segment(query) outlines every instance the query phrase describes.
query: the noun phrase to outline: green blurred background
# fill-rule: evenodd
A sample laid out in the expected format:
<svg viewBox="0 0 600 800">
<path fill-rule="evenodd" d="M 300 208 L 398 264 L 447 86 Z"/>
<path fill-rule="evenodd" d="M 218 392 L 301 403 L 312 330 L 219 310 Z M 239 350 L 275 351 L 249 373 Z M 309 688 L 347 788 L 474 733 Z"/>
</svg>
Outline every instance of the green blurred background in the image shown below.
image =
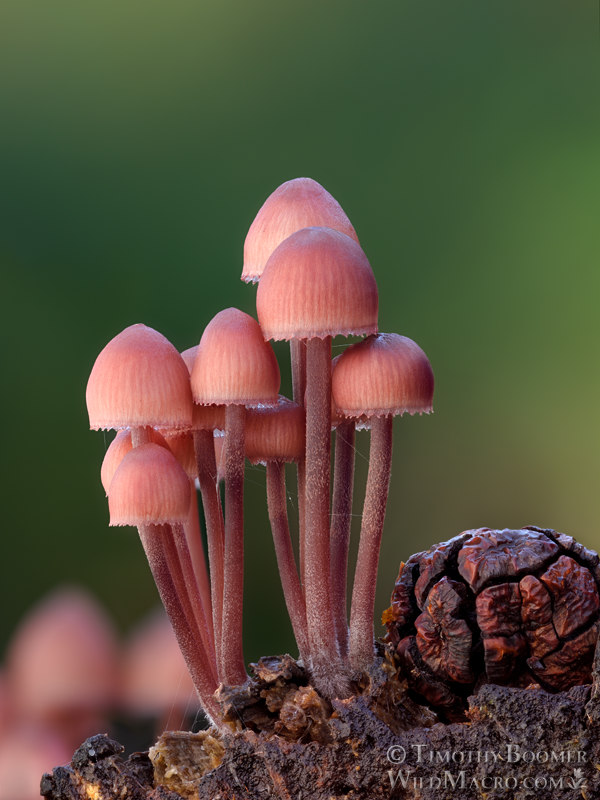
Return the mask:
<svg viewBox="0 0 600 800">
<path fill-rule="evenodd" d="M 197 343 L 204 326 L 217 311 L 232 304 L 254 314 L 255 289 L 239 282 L 244 235 L 261 203 L 279 183 L 296 176 L 313 176 L 338 198 L 355 226 L 380 285 L 380 328 L 414 337 L 429 354 L 437 379 L 434 416 L 397 420 L 392 487 L 382 556 L 378 613 L 385 607 L 401 557 L 471 527 L 537 524 L 563 530 L 600 549 L 597 520 L 600 429 L 598 219 L 600 105 L 598 95 L 598 3 L 542 2 L 304 0 L 295 4 L 272 0 L 138 0 L 97 2 L 4 0 L 2 7 L 0 166 L 1 204 L 3 489 L 0 654 L 23 611 L 58 582 L 84 583 L 93 590 L 124 629 L 157 599 L 135 531 L 110 529 L 98 471 L 109 437 L 88 431 L 83 390 L 96 353 L 122 328 L 140 320 L 162 331 L 180 350 Z M 266 519 L 263 470 L 249 467 L 247 478 L 246 650 L 248 659 L 292 648 Z M 361 434 L 356 510 L 359 514 L 369 440 Z"/>
</svg>

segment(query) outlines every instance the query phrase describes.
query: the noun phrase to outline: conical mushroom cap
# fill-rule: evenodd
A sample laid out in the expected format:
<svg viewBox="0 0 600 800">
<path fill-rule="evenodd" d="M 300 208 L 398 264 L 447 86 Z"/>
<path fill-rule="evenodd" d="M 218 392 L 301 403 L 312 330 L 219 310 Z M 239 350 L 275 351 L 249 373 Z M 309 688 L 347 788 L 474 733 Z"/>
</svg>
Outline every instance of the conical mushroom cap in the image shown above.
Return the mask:
<svg viewBox="0 0 600 800">
<path fill-rule="evenodd" d="M 87 384 L 86 397 L 91 429 L 102 429 L 149 426 L 171 428 L 189 428 L 192 420 L 192 401 L 188 372 L 184 362 L 176 349 L 162 334 L 142 324 L 136 324 L 127 328 L 111 340 L 99 354 L 93 367 Z"/>
<path fill-rule="evenodd" d="M 202 405 L 194 403 L 192 422 L 192 431 L 211 430 L 225 431 L 225 405 Z"/>
<path fill-rule="evenodd" d="M 225 429 L 225 406 L 211 405 L 201 405 L 194 402 L 192 421 L 192 431 L 209 430 L 219 430 L 221 431 Z M 198 350 L 198 344 L 182 352 L 181 355 L 186 364 L 191 378 L 191 375 Z"/>
<path fill-rule="evenodd" d="M 235 308 L 228 308 L 218 313 L 207 326 L 200 341 L 192 371 L 191 380 L 194 401 L 199 404 L 238 405 L 255 405 L 277 402 L 280 379 L 279 368 L 272 348 L 264 339 L 260 326 L 254 318 Z"/>
<path fill-rule="evenodd" d="M 370 334 L 377 331 L 378 297 L 376 282 L 368 260 L 358 243 L 341 232 L 321 227 L 311 227 L 296 232 L 279 245 L 269 259 L 258 286 L 257 299 L 258 318 L 266 339 L 278 340 L 321 338 L 328 336 Z"/>
<path fill-rule="evenodd" d="M 108 619 L 95 600 L 81 589 L 59 589 L 42 600 L 27 616 L 20 625 L 10 645 L 7 657 L 7 682 L 15 712 L 20 718 L 38 721 L 58 719 L 67 715 L 107 711 L 114 701 L 117 681 L 117 652 L 116 635 Z"/>
<path fill-rule="evenodd" d="M 191 431 L 169 431 L 165 433 L 165 440 L 166 444 L 190 478 L 195 479 L 198 473 L 194 445 L 193 435 Z"/>
<path fill-rule="evenodd" d="M 181 352 L 180 354 L 188 370 L 189 376 L 191 374 L 196 356 L 197 355 L 198 345 L 195 345 Z"/>
<path fill-rule="evenodd" d="M 412 339 L 396 334 L 380 333 L 348 347 L 333 363 L 332 382 L 332 397 L 338 412 L 346 417 L 360 419 L 401 414 L 428 413 L 432 410 L 434 379 L 432 368 L 426 354 Z"/>
<path fill-rule="evenodd" d="M 124 457 L 133 447 L 132 443 L 131 432 L 129 429 L 122 429 L 117 434 L 107 449 L 101 467 L 101 481 L 105 492 L 108 497 L 110 484 L 116 470 Z M 150 429 L 149 434 L 151 441 L 164 447 L 169 447 L 164 437 L 156 430 Z"/>
<path fill-rule="evenodd" d="M 305 411 L 303 407 L 281 395 L 276 406 L 258 408 L 249 410 L 246 417 L 245 442 L 246 456 L 251 463 L 265 463 L 271 461 L 288 462 L 297 461 L 302 458 L 305 447 Z"/>
<path fill-rule="evenodd" d="M 318 183 L 310 178 L 296 178 L 282 184 L 267 198 L 250 227 L 244 245 L 244 263 L 241 279 L 247 282 L 256 282 L 261 276 L 268 259 L 277 246 L 294 232 L 307 227 L 316 226 L 327 227 L 342 232 L 358 242 L 358 238 L 352 224 L 335 198 Z"/>
<path fill-rule="evenodd" d="M 154 524 L 175 524 L 185 522 L 189 510 L 190 498 L 190 486 L 188 477 L 171 451 L 152 442 L 132 449 L 122 460 L 114 475 L 110 485 L 109 498 L 110 526 L 116 526 Z"/>
<path fill-rule="evenodd" d="M 159 716 L 178 710 L 196 710 L 199 706 L 198 697 L 188 670 L 170 623 L 164 612 L 154 612 L 135 629 L 126 642 L 123 656 L 122 703 L 127 712 L 144 716 L 152 715 Z"/>
</svg>

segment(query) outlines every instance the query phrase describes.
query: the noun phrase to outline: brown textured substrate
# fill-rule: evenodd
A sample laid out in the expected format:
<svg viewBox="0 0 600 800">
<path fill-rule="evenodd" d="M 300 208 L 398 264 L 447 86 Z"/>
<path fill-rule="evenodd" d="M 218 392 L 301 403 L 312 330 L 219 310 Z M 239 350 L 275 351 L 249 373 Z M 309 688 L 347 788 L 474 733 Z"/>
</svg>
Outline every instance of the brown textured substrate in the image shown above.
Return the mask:
<svg viewBox="0 0 600 800">
<path fill-rule="evenodd" d="M 469 701 L 468 722 L 442 725 L 430 711 L 414 704 L 385 661 L 380 660 L 358 694 L 347 700 L 326 703 L 310 687 L 300 666 L 288 657 L 262 660 L 255 668 L 256 678 L 242 690 L 226 692 L 221 699 L 238 730 L 220 739 L 209 734 L 164 734 L 149 754 L 135 754 L 124 760 L 121 746 L 104 735 L 91 738 L 78 749 L 70 766 L 60 767 L 42 779 L 42 794 L 49 800 L 265 800 L 317 800 L 399 798 L 442 800 L 459 797 L 463 800 L 567 800 L 600 798 L 600 646 L 596 652 L 592 684 L 552 695 L 538 688 L 524 689 L 485 685 Z"/>
<path fill-rule="evenodd" d="M 554 693 L 590 682 L 593 656 L 600 626 L 600 557 L 568 535 L 532 526 L 520 529 L 493 530 L 486 528 L 470 530 L 415 555 L 402 564 L 392 594 L 392 604 L 384 613 L 388 641 L 392 644 L 411 688 L 448 722 L 464 721 L 468 698 L 483 682 L 523 688 L 536 684 Z"/>
</svg>

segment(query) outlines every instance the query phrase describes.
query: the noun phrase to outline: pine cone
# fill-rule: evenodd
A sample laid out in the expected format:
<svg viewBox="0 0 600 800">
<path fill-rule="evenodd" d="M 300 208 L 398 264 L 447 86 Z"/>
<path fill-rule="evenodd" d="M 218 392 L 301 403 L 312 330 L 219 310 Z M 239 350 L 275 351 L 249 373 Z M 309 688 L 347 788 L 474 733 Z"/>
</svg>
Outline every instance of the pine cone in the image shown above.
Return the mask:
<svg viewBox="0 0 600 800">
<path fill-rule="evenodd" d="M 392 646 L 410 687 L 420 699 L 450 721 L 463 719 L 467 697 L 485 683 L 524 687 L 538 685 L 552 693 L 590 682 L 593 655 L 598 636 L 600 602 L 599 591 L 600 575 L 599 556 L 564 534 L 531 526 L 518 530 L 473 529 L 413 556 L 401 565 L 389 607 L 382 617 L 388 631 L 386 639 Z"/>
</svg>

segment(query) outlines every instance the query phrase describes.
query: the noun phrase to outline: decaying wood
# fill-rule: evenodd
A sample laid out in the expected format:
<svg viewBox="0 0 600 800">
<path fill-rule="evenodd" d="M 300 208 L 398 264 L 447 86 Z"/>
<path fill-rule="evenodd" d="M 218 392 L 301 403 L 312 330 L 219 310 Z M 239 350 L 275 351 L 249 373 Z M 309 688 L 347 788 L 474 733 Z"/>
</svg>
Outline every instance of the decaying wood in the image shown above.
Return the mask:
<svg viewBox="0 0 600 800">
<path fill-rule="evenodd" d="M 540 800 L 593 800 L 600 797 L 600 650 L 598 646 L 593 671 L 593 683 L 553 695 L 538 688 L 511 688 L 487 684 L 469 699 L 468 722 L 441 724 L 430 710 L 414 703 L 388 657 L 379 658 L 370 675 L 349 699 L 328 703 L 317 695 L 301 667 L 289 657 L 264 659 L 254 667 L 254 679 L 241 689 L 222 691 L 221 702 L 235 730 L 221 738 L 213 732 L 164 734 L 149 754 L 135 754 L 124 760 L 121 746 L 103 734 L 87 740 L 76 752 L 70 766 L 57 768 L 42 779 L 41 793 L 49 800 L 271 800 L 325 800 L 395 798 L 427 800 L 488 800 L 536 798 Z"/>
</svg>

